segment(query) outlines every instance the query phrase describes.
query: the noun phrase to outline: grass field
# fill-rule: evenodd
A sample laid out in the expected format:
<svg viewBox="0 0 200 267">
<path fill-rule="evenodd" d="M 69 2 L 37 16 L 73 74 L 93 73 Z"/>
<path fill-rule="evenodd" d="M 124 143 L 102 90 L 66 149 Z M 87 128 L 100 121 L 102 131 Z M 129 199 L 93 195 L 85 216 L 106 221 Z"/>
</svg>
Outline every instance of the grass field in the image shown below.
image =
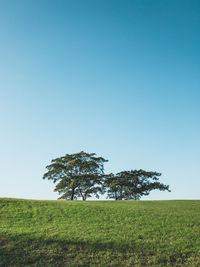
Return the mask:
<svg viewBox="0 0 200 267">
<path fill-rule="evenodd" d="M 88 201 L 84 202 L 80 201 L 45 201 L 10 199 L 4 199 L 0 198 L 0 266 L 125 266 L 200 266 L 200 201 Z"/>
</svg>

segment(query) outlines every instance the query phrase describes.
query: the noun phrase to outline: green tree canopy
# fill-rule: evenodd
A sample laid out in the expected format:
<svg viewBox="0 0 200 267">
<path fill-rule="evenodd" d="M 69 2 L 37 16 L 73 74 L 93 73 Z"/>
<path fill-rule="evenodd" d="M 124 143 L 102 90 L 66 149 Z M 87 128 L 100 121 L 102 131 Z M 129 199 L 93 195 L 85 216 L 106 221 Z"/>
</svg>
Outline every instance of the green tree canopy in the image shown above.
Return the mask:
<svg viewBox="0 0 200 267">
<path fill-rule="evenodd" d="M 100 193 L 102 192 L 102 184 L 104 176 L 104 163 L 108 161 L 101 157 L 96 157 L 96 153 L 87 153 L 83 151 L 73 154 L 66 154 L 65 156 L 58 158 L 52 160 L 50 165 L 46 167 L 48 171 L 44 174 L 43 179 L 52 180 L 56 185 L 54 191 L 58 192 L 61 196 L 58 198 L 61 199 L 74 200 L 81 196 L 84 201 L 93 194 L 98 198 Z"/>
<path fill-rule="evenodd" d="M 116 175 L 112 174 L 106 178 L 103 186 L 105 190 L 107 187 L 107 194 L 109 198 L 113 198 L 116 200 L 121 200 L 123 199 L 128 200 L 132 199 L 137 200 L 141 198 L 141 196 L 145 195 L 149 195 L 150 191 L 157 189 L 163 191 L 165 190 L 170 191 L 169 189 L 169 185 L 165 185 L 159 182 L 159 178 L 157 177 L 161 176 L 161 173 L 153 172 L 149 172 L 142 170 L 133 170 L 129 171 L 123 171 L 116 174 Z"/>
</svg>

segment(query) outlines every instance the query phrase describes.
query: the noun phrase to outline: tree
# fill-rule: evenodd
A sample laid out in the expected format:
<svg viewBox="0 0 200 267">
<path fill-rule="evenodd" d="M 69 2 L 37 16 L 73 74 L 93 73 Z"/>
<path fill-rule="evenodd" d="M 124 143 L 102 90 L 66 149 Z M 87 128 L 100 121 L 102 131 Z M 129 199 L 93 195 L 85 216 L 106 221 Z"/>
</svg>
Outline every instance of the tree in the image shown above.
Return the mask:
<svg viewBox="0 0 200 267">
<path fill-rule="evenodd" d="M 138 200 L 144 195 L 149 195 L 150 191 L 157 189 L 162 191 L 166 190 L 170 192 L 169 187 L 169 185 L 165 185 L 159 182 L 159 178 L 157 177 L 161 176 L 161 173 L 153 172 L 149 172 L 142 170 L 133 170 L 129 171 L 123 171 L 116 174 L 116 175 L 112 174 L 106 178 L 103 187 L 108 189 L 107 190 L 107 194 L 109 198 L 113 198 L 116 200 L 123 200 L 121 199 L 129 200 L 131 199 Z"/>
<path fill-rule="evenodd" d="M 52 160 L 50 165 L 46 167 L 48 171 L 44 174 L 43 179 L 51 180 L 55 183 L 57 183 L 54 191 L 58 192 L 61 196 L 58 198 L 61 199 L 74 200 L 81 196 L 84 201 L 93 194 L 98 198 L 100 193 L 102 192 L 102 184 L 104 176 L 104 163 L 108 161 L 101 157 L 96 157 L 94 153 L 87 153 L 83 151 L 73 154 L 66 154 L 65 156 L 58 158 Z"/>
</svg>

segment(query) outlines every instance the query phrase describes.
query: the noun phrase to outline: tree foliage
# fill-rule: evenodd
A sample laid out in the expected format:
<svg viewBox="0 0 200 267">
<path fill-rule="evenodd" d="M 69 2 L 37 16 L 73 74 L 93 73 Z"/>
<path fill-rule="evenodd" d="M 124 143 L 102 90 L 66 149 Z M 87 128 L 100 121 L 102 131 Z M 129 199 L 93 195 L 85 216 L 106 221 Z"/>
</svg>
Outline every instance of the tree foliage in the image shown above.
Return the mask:
<svg viewBox="0 0 200 267">
<path fill-rule="evenodd" d="M 121 200 L 123 199 L 128 200 L 132 199 L 137 200 L 141 198 L 141 196 L 148 195 L 149 195 L 150 191 L 157 189 L 163 191 L 165 190 L 170 191 L 169 189 L 169 185 L 165 185 L 159 182 L 159 178 L 157 177 L 161 176 L 161 173 L 153 172 L 149 172 L 142 170 L 132 170 L 130 171 L 123 171 L 116 174 L 116 175 L 112 174 L 108 177 L 107 178 L 104 183 L 104 188 L 107 188 L 107 194 L 109 198 L 113 198 L 116 200 Z"/>
<path fill-rule="evenodd" d="M 46 167 L 48 171 L 44 174 L 43 179 L 52 180 L 56 185 L 54 191 L 58 192 L 61 196 L 58 198 L 61 199 L 74 200 L 81 196 L 84 201 L 93 194 L 98 198 L 101 191 L 102 193 L 102 186 L 104 175 L 104 163 L 108 161 L 101 157 L 96 157 L 96 153 L 87 153 L 83 151 L 73 154 L 66 154 L 65 156 L 58 158 L 52 160 L 50 165 Z"/>
</svg>

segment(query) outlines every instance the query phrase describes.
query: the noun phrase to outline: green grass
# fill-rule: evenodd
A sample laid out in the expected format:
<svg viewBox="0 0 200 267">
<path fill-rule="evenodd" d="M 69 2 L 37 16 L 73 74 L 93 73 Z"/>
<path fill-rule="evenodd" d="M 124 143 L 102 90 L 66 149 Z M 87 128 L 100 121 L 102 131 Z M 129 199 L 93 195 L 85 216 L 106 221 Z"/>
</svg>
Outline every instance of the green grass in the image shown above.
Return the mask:
<svg viewBox="0 0 200 267">
<path fill-rule="evenodd" d="M 121 266 L 190 266 L 200 266 L 200 201 L 88 201 L 84 202 L 78 201 L 45 201 L 10 199 L 0 199 L 0 266 Z"/>
</svg>

